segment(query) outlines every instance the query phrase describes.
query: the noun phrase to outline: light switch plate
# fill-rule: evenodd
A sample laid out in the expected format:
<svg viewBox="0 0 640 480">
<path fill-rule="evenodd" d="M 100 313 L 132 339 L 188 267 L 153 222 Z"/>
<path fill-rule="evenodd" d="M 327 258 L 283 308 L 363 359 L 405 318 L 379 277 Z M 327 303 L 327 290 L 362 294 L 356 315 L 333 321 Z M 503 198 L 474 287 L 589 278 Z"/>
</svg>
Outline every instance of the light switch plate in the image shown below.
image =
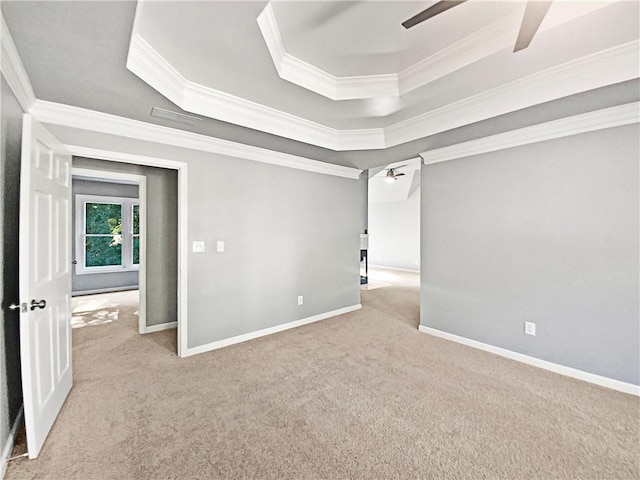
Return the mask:
<svg viewBox="0 0 640 480">
<path fill-rule="evenodd" d="M 193 252 L 200 253 L 205 252 L 205 242 L 203 241 L 194 241 L 193 244 Z"/>
<path fill-rule="evenodd" d="M 216 249 L 217 247 L 217 252 L 224 252 L 225 250 L 225 242 L 220 240 L 217 242 Z"/>
</svg>

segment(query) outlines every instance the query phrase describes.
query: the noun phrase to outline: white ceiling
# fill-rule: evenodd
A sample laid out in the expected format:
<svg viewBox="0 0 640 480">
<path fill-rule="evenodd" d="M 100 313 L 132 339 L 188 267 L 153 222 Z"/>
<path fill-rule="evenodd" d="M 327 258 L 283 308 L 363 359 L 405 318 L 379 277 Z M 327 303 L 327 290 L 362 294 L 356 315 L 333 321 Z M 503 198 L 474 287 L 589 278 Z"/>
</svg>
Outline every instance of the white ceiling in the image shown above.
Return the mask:
<svg viewBox="0 0 640 480">
<path fill-rule="evenodd" d="M 638 63 L 593 74 L 592 67 L 617 54 L 637 58 L 639 5 L 637 1 L 554 1 L 530 47 L 517 53 L 512 52 L 526 2 L 470 0 L 407 31 L 399 23 L 435 2 L 372 1 L 368 2 L 304 2 L 284 1 L 262 2 L 139 2 L 126 67 L 170 100 L 187 111 L 334 150 L 359 150 L 387 148 L 428 135 L 572 94 L 638 77 Z"/>
</svg>

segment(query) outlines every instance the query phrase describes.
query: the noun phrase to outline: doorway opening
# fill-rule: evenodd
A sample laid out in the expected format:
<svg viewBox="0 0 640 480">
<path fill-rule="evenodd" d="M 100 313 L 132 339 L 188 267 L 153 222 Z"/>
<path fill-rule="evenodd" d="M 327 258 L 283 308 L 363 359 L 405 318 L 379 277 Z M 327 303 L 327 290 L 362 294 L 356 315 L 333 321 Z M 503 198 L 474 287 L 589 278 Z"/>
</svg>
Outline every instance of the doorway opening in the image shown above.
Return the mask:
<svg viewBox="0 0 640 480">
<path fill-rule="evenodd" d="M 72 279 L 72 328 L 99 325 L 118 320 L 121 310 L 131 310 L 137 317 L 137 327 L 140 333 L 145 333 L 147 324 L 146 311 L 146 297 L 147 181 L 144 175 L 79 167 L 74 165 L 72 169 L 72 256 L 73 260 Z"/>
</svg>

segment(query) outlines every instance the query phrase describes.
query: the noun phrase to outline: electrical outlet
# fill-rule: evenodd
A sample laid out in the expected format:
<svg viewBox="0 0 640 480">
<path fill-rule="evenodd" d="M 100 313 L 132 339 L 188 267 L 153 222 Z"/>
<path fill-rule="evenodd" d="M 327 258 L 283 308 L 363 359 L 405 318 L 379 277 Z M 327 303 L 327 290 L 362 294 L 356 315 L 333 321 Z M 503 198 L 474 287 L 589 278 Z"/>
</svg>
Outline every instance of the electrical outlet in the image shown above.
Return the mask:
<svg viewBox="0 0 640 480">
<path fill-rule="evenodd" d="M 203 241 L 193 241 L 193 252 L 198 253 L 206 252 L 205 251 L 205 242 Z"/>
<path fill-rule="evenodd" d="M 532 322 L 524 322 L 525 328 L 525 334 L 535 336 L 536 334 L 536 324 Z"/>
<path fill-rule="evenodd" d="M 303 296 L 298 296 L 298 305 L 303 305 Z"/>
</svg>

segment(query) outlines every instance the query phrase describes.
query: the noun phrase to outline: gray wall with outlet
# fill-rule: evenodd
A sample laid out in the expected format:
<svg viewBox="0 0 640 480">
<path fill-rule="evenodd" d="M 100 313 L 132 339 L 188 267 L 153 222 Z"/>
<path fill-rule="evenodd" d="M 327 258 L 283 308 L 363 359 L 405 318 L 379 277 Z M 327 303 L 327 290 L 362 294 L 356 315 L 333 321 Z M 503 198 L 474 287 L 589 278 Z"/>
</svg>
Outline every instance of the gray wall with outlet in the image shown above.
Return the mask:
<svg viewBox="0 0 640 480">
<path fill-rule="evenodd" d="M 188 163 L 188 298 L 188 344 L 189 348 L 360 304 L 359 263 L 360 232 L 365 221 L 367 177 L 363 175 L 357 180 L 310 172 L 137 140 L 49 125 L 51 132 L 64 143 L 92 146 L 97 149 L 126 151 L 135 154 L 180 160 Z M 106 161 L 111 170 L 136 172 L 135 167 Z M 104 165 L 98 161 L 74 158 L 74 166 Z M 204 252 L 193 252 L 193 242 L 204 242 Z M 154 203 L 150 178 L 148 184 L 149 207 Z M 224 252 L 217 252 L 218 241 L 224 242 Z M 303 296 L 303 305 L 298 305 L 298 296 Z M 172 195 L 173 206 L 177 203 Z"/>
<path fill-rule="evenodd" d="M 80 157 L 73 157 L 73 166 L 101 170 L 145 175 L 147 180 L 147 208 L 146 279 L 146 324 L 150 326 L 177 321 L 177 173 L 172 170 L 91 159 Z M 92 275 L 82 275 L 87 278 Z"/>
<path fill-rule="evenodd" d="M 426 166 L 422 170 L 421 255 L 422 262 L 421 319 L 422 325 L 559 364 L 639 385 L 640 290 L 639 279 L 639 181 L 640 135 L 638 124 L 597 131 Z M 525 334 L 525 322 L 535 323 L 535 336 Z"/>
</svg>

